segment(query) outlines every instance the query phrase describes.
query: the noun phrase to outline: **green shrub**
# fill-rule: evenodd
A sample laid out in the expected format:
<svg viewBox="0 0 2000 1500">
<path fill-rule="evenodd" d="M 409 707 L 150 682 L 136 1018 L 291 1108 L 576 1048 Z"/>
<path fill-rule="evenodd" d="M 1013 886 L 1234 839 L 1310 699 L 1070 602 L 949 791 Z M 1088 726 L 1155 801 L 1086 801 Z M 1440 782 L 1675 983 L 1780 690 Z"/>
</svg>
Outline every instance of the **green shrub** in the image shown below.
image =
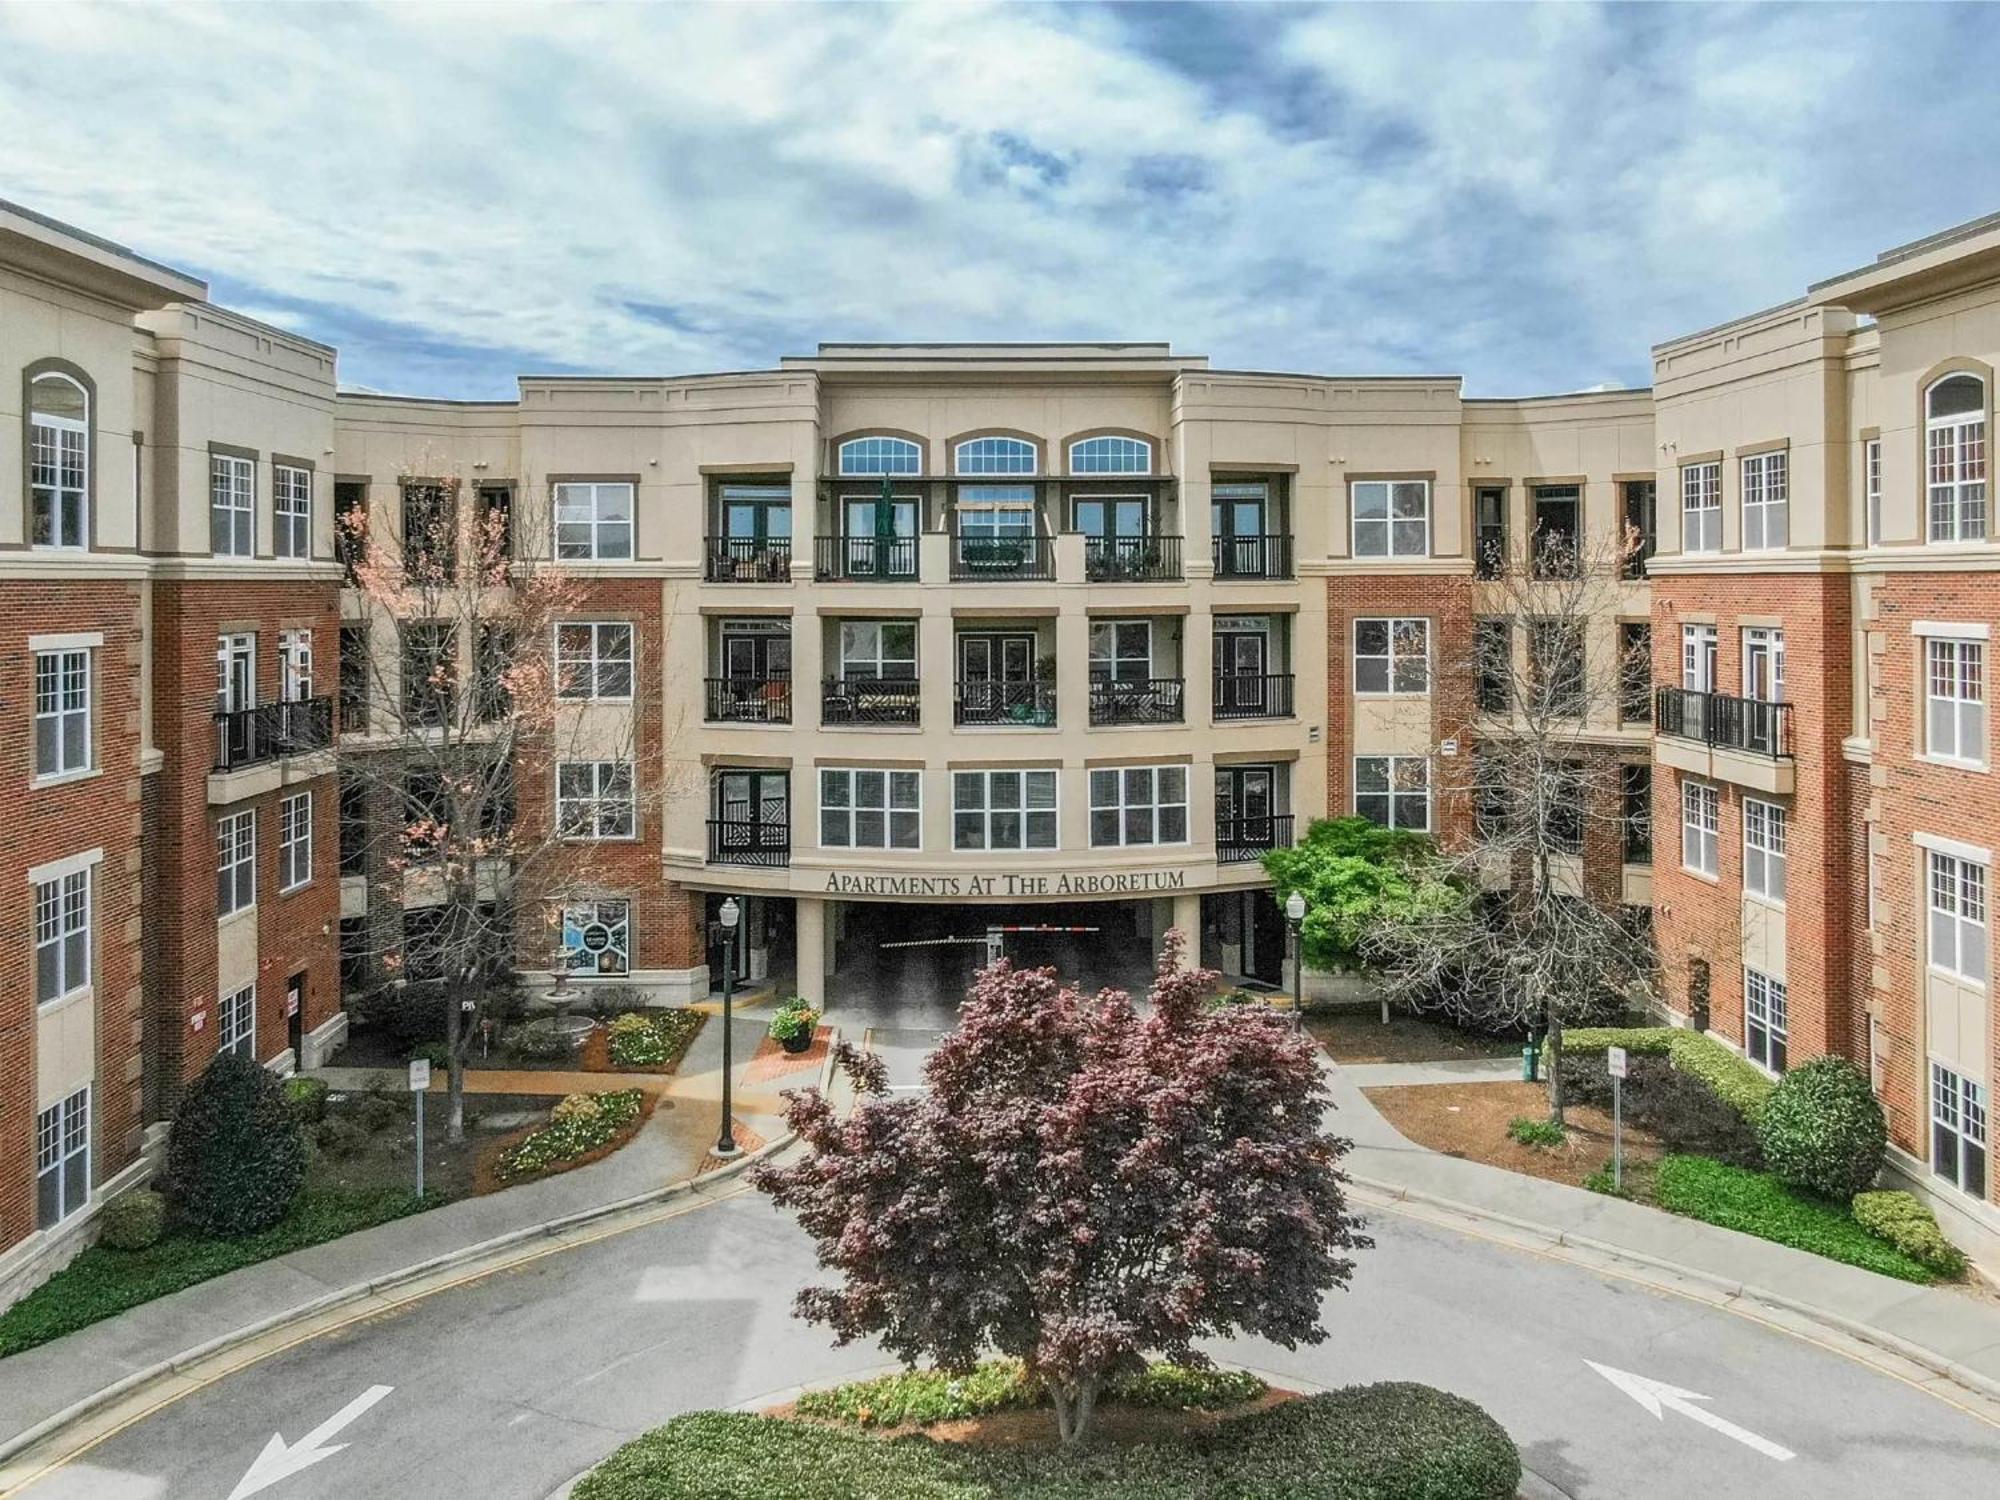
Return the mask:
<svg viewBox="0 0 2000 1500">
<path fill-rule="evenodd" d="M 405 1115 L 405 1107 L 402 1100 L 384 1091 L 371 1090 L 360 1098 L 353 1107 L 353 1118 L 360 1128 L 370 1134 L 379 1134 L 400 1125 Z"/>
<path fill-rule="evenodd" d="M 1842 1202 L 1871 1187 L 1880 1171 L 1887 1140 L 1885 1117 L 1865 1075 L 1845 1058 L 1829 1056 L 1812 1059 L 1784 1075 L 1772 1093 L 1759 1120 L 1759 1137 L 1766 1166 L 1790 1185 Z"/>
<path fill-rule="evenodd" d="M 1133 1407 L 1175 1410 L 1218 1410 L 1249 1403 L 1262 1397 L 1269 1388 L 1262 1379 L 1246 1371 L 1215 1368 L 1200 1369 L 1154 1361 L 1138 1374 L 1113 1381 L 1108 1398 L 1114 1403 Z"/>
<path fill-rule="evenodd" d="M 1935 1279 L 1934 1273 L 1918 1261 L 1878 1239 L 1857 1223 L 1845 1206 L 1795 1191 L 1772 1173 L 1750 1171 L 1699 1157 L 1676 1155 L 1661 1159 L 1654 1182 L 1654 1201 L 1669 1210 L 1903 1280 L 1925 1284 Z"/>
<path fill-rule="evenodd" d="M 666 1069 L 677 1063 L 703 1022 L 702 1013 L 686 1009 L 667 1009 L 654 1011 L 635 1011 L 616 1017 L 609 1025 L 609 1052 L 611 1063 L 620 1067 Z"/>
<path fill-rule="evenodd" d="M 774 1014 L 769 1025 L 769 1036 L 780 1042 L 794 1040 L 801 1035 L 810 1035 L 817 1026 L 820 1013 L 796 996 L 783 1003 Z"/>
<path fill-rule="evenodd" d="M 1889 1190 L 1857 1193 L 1850 1206 L 1854 1218 L 1864 1229 L 1943 1277 L 1955 1279 L 1964 1275 L 1967 1263 L 1961 1250 L 1943 1235 L 1930 1208 L 1908 1191 Z"/>
<path fill-rule="evenodd" d="M 250 1234 L 279 1222 L 290 1207 L 304 1178 L 305 1147 L 300 1126 L 287 1106 L 280 1081 L 254 1060 L 233 1054 L 218 1054 L 183 1096 L 171 1127 L 163 1184 L 177 1220 L 198 1232 L 219 1236 Z"/>
<path fill-rule="evenodd" d="M 1676 1027 L 1647 1027 L 1643 1028 L 1579 1028 L 1565 1030 L 1563 1039 L 1565 1056 L 1602 1051 L 1616 1044 L 1634 1055 L 1665 1055 L 1671 1058 L 1676 1069 L 1706 1083 L 1713 1092 L 1754 1125 L 1774 1087 L 1773 1081 L 1748 1061 L 1704 1033 Z M 1544 1066 L 1548 1048 L 1544 1043 Z"/>
<path fill-rule="evenodd" d="M 1581 1186 L 1588 1191 L 1629 1200 L 1633 1199 L 1635 1195 L 1631 1189 L 1614 1183 L 1613 1174 L 1609 1164 L 1587 1175 L 1582 1181 Z"/>
<path fill-rule="evenodd" d="M 567 1058 L 572 1055 L 575 1045 L 569 1036 L 555 1027 L 552 1019 L 544 1018 L 522 1024 L 506 1034 L 505 1049 L 515 1059 L 525 1061 L 554 1061 Z"/>
<path fill-rule="evenodd" d="M 1508 1136 L 1518 1143 L 1545 1148 L 1561 1147 L 1567 1139 L 1564 1127 L 1551 1120 L 1539 1120 L 1528 1117 L 1516 1117 L 1509 1123 Z"/>
<path fill-rule="evenodd" d="M 426 1042 L 410 1050 L 410 1060 L 422 1060 L 428 1062 L 434 1071 L 442 1073 L 449 1069 L 450 1051 L 445 1042 Z"/>
<path fill-rule="evenodd" d="M 744 1414 L 700 1413 L 677 1419 L 624 1446 L 575 1486 L 575 1500 L 729 1500 L 754 1494 L 761 1500 L 1512 1500 L 1522 1475 L 1518 1454 L 1503 1429 L 1477 1405 L 1428 1387 L 1385 1383 L 1312 1396 L 1230 1421 L 1208 1441 L 1095 1448 L 1073 1453 L 1038 1447 L 984 1447 L 936 1443 L 920 1437 L 887 1441 L 839 1428 Z"/>
<path fill-rule="evenodd" d="M 1045 1405 L 1045 1396 L 1017 1360 L 985 1361 L 963 1376 L 932 1370 L 911 1370 L 804 1394 L 796 1404 L 800 1416 L 850 1422 L 863 1426 L 923 1425 Z M 1108 1404 L 1171 1410 L 1214 1410 L 1245 1404 L 1263 1395 L 1267 1388 L 1262 1379 L 1243 1371 L 1186 1368 L 1163 1363 L 1150 1364 L 1140 1373 L 1113 1382 L 1103 1401 Z"/>
<path fill-rule="evenodd" d="M 334 1116 L 321 1122 L 315 1131 L 315 1143 L 318 1150 L 328 1157 L 336 1159 L 351 1159 L 366 1149 L 370 1134 L 358 1123 L 342 1116 Z"/>
<path fill-rule="evenodd" d="M 141 1188 L 126 1192 L 108 1203 L 100 1213 L 100 1243 L 118 1251 L 137 1251 L 147 1249 L 159 1240 L 165 1226 L 166 1206 L 164 1198 L 158 1192 Z"/>
<path fill-rule="evenodd" d="M 296 1119 L 304 1126 L 317 1124 L 324 1116 L 329 1087 L 322 1079 L 295 1076 L 285 1080 L 283 1086 L 286 1105 Z"/>
<path fill-rule="evenodd" d="M 1764 1166 L 1756 1130 L 1744 1116 L 1697 1076 L 1678 1069 L 1666 1053 L 1630 1056 L 1623 1091 L 1624 1120 L 1652 1133 L 1670 1152 L 1707 1156 L 1753 1169 Z M 1573 1055 L 1566 1047 L 1561 1067 L 1565 1100 L 1611 1110 L 1612 1088 L 1602 1051 Z"/>
<path fill-rule="evenodd" d="M 505 1152 L 495 1167 L 495 1177 L 506 1183 L 552 1171 L 609 1144 L 616 1136 L 640 1116 L 643 1099 L 638 1089 L 568 1096 L 559 1105 L 549 1124 L 539 1128 Z M 579 1101 L 591 1101 L 590 1108 Z"/>
<path fill-rule="evenodd" d="M 424 1043 L 444 1041 L 451 1001 L 442 983 L 424 981 L 380 986 L 358 998 L 350 1007 L 359 1022 L 386 1035 L 398 1052 L 406 1055 Z"/>
</svg>

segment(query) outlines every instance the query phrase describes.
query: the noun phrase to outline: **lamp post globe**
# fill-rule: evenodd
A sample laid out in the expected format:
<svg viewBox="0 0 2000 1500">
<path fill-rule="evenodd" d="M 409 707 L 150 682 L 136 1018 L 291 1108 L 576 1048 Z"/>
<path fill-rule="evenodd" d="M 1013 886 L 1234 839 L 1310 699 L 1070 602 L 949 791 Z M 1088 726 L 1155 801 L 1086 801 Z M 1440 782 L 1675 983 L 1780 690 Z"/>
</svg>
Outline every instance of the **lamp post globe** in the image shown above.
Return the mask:
<svg viewBox="0 0 2000 1500">
<path fill-rule="evenodd" d="M 718 915 L 723 934 L 722 1019 L 722 1089 L 720 1130 L 714 1153 L 719 1158 L 731 1158 L 741 1151 L 733 1136 L 733 1108 L 732 1085 L 733 1060 L 732 1037 L 732 1008 L 736 934 L 742 910 L 734 897 L 728 897 L 722 903 Z"/>
</svg>

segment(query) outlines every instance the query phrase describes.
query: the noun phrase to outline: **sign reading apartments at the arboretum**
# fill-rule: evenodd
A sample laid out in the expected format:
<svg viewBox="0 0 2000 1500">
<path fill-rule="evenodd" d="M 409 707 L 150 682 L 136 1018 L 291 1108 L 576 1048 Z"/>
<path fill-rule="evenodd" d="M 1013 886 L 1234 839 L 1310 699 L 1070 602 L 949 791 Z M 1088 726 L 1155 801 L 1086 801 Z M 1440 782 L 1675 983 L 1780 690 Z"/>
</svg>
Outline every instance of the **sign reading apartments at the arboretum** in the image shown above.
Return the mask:
<svg viewBox="0 0 2000 1500">
<path fill-rule="evenodd" d="M 1087 874 L 1058 873 L 895 876 L 830 872 L 823 887 L 826 894 L 859 897 L 993 897 L 1104 896 L 1131 895 L 1188 888 L 1186 870 L 1171 869 Z"/>
</svg>

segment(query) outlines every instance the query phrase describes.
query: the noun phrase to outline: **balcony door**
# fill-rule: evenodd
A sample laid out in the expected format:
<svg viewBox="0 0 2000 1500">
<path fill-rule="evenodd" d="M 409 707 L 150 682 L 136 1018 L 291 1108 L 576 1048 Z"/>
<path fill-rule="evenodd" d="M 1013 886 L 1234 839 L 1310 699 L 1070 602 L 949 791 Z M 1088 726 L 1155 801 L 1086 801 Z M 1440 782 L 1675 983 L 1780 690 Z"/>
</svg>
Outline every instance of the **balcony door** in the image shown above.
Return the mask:
<svg viewBox="0 0 2000 1500">
<path fill-rule="evenodd" d="M 791 536 L 790 489 L 770 486 L 724 486 L 721 492 L 723 534 L 730 542 L 738 544 L 744 552 L 763 551 L 773 542 L 788 546 Z"/>
<path fill-rule="evenodd" d="M 1258 577 L 1268 572 L 1264 541 L 1270 533 L 1269 518 L 1270 501 L 1267 486 L 1261 483 L 1214 484 L 1211 491 L 1211 528 L 1215 546 L 1215 572 L 1221 576 Z"/>
<path fill-rule="evenodd" d="M 1217 839 L 1219 847 L 1268 849 L 1274 846 L 1275 768 L 1268 766 L 1229 766 L 1216 769 L 1216 801 Z"/>
<path fill-rule="evenodd" d="M 721 648 L 722 676 L 733 681 L 757 683 L 789 679 L 791 668 L 789 628 L 781 622 L 726 621 L 722 627 Z"/>
<path fill-rule="evenodd" d="M 714 791 L 718 849 L 748 851 L 788 848 L 789 823 L 788 773 L 774 770 L 734 769 L 717 772 Z"/>
<path fill-rule="evenodd" d="M 1091 497 L 1077 499 L 1074 503 L 1075 529 L 1093 542 L 1102 544 L 1109 541 L 1115 549 L 1116 539 L 1138 539 L 1148 535 L 1148 506 L 1145 497 Z"/>
<path fill-rule="evenodd" d="M 1223 617 L 1216 620 L 1214 646 L 1215 675 L 1218 683 L 1216 702 L 1219 709 L 1249 712 L 1262 706 L 1268 686 L 1270 652 L 1268 627 L 1265 621 L 1254 617 Z"/>
<path fill-rule="evenodd" d="M 1745 748 L 1768 754 L 1777 753 L 1779 732 L 1778 710 L 1756 706 L 1784 702 L 1784 641 L 1782 629 L 1771 627 L 1746 627 L 1743 632 L 1744 697 L 1752 702 L 1745 706 Z"/>
<path fill-rule="evenodd" d="M 1032 634 L 1008 633 L 966 633 L 958 637 L 959 692 L 962 718 L 968 722 L 991 722 L 1002 718 L 1018 705 L 1033 706 L 1033 685 L 1036 674 L 1036 637 Z"/>
<path fill-rule="evenodd" d="M 217 647 L 217 693 L 216 710 L 218 714 L 231 714 L 253 707 L 255 703 L 255 634 L 236 634 L 219 637 Z"/>
<path fill-rule="evenodd" d="M 850 578 L 915 576 L 917 567 L 918 502 L 913 498 L 889 498 L 850 496 L 843 500 L 842 528 L 845 575 Z"/>
<path fill-rule="evenodd" d="M 1718 689 L 1718 636 L 1716 627 L 1709 625 L 1683 625 L 1683 689 L 1698 693 L 1713 693 Z"/>
</svg>

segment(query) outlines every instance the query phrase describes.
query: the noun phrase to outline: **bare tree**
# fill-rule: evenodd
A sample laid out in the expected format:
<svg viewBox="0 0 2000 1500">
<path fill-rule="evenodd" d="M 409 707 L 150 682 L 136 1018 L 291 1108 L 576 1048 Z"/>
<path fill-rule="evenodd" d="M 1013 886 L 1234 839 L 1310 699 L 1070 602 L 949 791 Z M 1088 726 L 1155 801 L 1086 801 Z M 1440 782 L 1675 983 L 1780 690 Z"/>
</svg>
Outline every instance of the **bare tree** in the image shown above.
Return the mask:
<svg viewBox="0 0 2000 1500">
<path fill-rule="evenodd" d="M 459 477 L 405 476 L 400 526 L 354 511 L 338 518 L 341 549 L 363 604 L 364 650 L 343 652 L 340 717 L 344 862 L 357 855 L 404 917 L 399 924 L 371 924 L 368 954 L 396 988 L 435 985 L 443 995 L 451 1140 L 462 1138 L 464 1066 L 497 980 L 518 967 L 559 966 L 559 908 L 592 891 L 593 839 L 633 837 L 641 828 L 643 808 L 672 796 L 667 748 L 673 737 L 657 689 L 665 640 L 647 641 L 639 623 L 586 624 L 587 585 L 555 559 L 550 532 L 514 506 L 512 491 L 478 490 L 468 505 Z"/>
<path fill-rule="evenodd" d="M 1474 710 L 1472 754 L 1441 762 L 1441 794 L 1472 810 L 1473 837 L 1442 848 L 1416 868 L 1416 899 L 1389 910 L 1364 937 L 1363 948 L 1396 998 L 1469 1021 L 1516 1024 L 1547 1033 L 1550 1117 L 1560 1124 L 1564 1107 L 1560 1066 L 1563 1028 L 1642 1000 L 1650 994 L 1655 968 L 1650 937 L 1625 922 L 1615 883 L 1589 884 L 1583 858 L 1590 833 L 1617 834 L 1625 774 L 1614 727 L 1644 702 L 1651 671 L 1643 643 L 1623 644 L 1617 622 L 1621 565 L 1637 537 L 1593 550 L 1562 532 L 1531 537 L 1525 558 L 1495 560 L 1494 577 L 1476 582 L 1474 637 L 1458 659 L 1441 662 L 1447 687 L 1458 687 Z M 1599 851 L 1615 846 L 1611 838 L 1595 838 Z"/>
</svg>

